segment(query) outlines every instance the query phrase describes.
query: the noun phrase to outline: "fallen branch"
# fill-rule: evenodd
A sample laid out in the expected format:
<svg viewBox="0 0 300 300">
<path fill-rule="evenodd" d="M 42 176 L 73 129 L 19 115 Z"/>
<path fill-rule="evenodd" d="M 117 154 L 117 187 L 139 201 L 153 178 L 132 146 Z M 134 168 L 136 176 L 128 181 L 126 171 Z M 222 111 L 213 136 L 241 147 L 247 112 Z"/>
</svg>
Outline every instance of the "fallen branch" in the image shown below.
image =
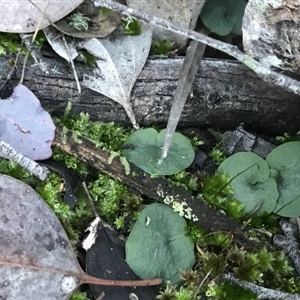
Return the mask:
<svg viewBox="0 0 300 300">
<path fill-rule="evenodd" d="M 300 295 L 298 294 L 292 294 L 280 291 L 262 287 L 253 283 L 252 283 L 235 278 L 232 274 L 228 273 L 221 276 L 222 280 L 238 286 L 249 290 L 257 295 L 258 300 L 262 299 L 275 300 L 279 299 L 290 300 L 300 300 Z"/>
<path fill-rule="evenodd" d="M 249 250 L 257 249 L 261 247 L 260 243 L 249 240 L 244 232 L 240 228 L 240 223 L 221 213 L 204 202 L 204 200 L 193 197 L 185 188 L 176 186 L 164 178 L 152 178 L 147 174 L 135 166 L 130 163 L 130 174 L 126 175 L 125 168 L 117 157 L 109 164 L 110 153 L 94 146 L 95 145 L 81 136 L 82 143 L 78 144 L 73 140 L 71 132 L 67 132 L 66 137 L 58 127 L 53 145 L 59 149 L 69 154 L 74 155 L 81 161 L 102 173 L 106 174 L 128 186 L 132 190 L 136 191 L 136 193 L 145 195 L 150 198 L 159 202 L 166 203 L 172 199 L 177 202 L 182 204 L 184 201 L 192 210 L 192 214 L 198 217 L 196 224 L 208 232 L 221 231 L 228 231 L 234 236 L 236 244 Z"/>
<path fill-rule="evenodd" d="M 292 218 L 289 220 L 285 219 L 281 219 L 280 224 L 280 226 L 283 231 L 283 235 L 275 235 L 273 239 L 273 243 L 277 246 L 281 248 L 291 260 L 294 267 L 299 276 L 300 274 L 300 262 L 299 243 L 298 239 L 299 233 L 299 225 L 297 221 L 298 218 Z"/>
<path fill-rule="evenodd" d="M 42 181 L 46 180 L 46 178 L 50 175 L 50 171 L 45 167 L 40 165 L 36 162 L 27 157 L 11 146 L 3 141 L 0 140 L 0 151 L 1 157 L 12 160 L 27 170 L 32 174 L 34 175 Z"/>
<path fill-rule="evenodd" d="M 237 59 L 255 72 L 260 77 L 265 81 L 274 85 L 280 86 L 286 90 L 294 93 L 300 95 L 300 82 L 282 74 L 273 71 L 249 56 L 239 50 L 238 47 L 216 40 L 205 35 L 174 24 L 164 19 L 149 15 L 137 10 L 115 2 L 110 0 L 93 0 L 96 7 L 101 6 L 110 9 L 128 16 L 134 17 L 144 22 L 164 29 L 186 37 L 204 44 L 223 52 Z"/>
</svg>

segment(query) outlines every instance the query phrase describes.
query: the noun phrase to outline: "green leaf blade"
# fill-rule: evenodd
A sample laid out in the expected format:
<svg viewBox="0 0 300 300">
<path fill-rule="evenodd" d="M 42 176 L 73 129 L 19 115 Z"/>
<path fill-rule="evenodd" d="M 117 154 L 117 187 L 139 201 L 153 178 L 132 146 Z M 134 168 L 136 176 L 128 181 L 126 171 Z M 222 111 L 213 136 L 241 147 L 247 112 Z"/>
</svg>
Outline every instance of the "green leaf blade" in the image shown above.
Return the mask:
<svg viewBox="0 0 300 300">
<path fill-rule="evenodd" d="M 245 0 L 210 0 L 205 3 L 200 15 L 201 19 L 204 24 L 211 32 L 216 33 L 221 36 L 229 35 L 232 32 L 237 34 L 241 34 L 242 22 L 243 17 L 246 4 Z"/>
<path fill-rule="evenodd" d="M 218 171 L 220 173 L 225 173 L 232 178 L 230 184 L 233 188 L 235 199 L 244 204 L 244 211 L 247 213 L 254 213 L 260 214 L 272 212 L 275 207 L 278 196 L 277 186 L 275 180 L 270 177 L 270 172 L 268 164 L 256 154 L 247 152 L 241 152 L 233 155 L 228 158 L 219 166 Z"/>
<path fill-rule="evenodd" d="M 134 132 L 127 140 L 124 145 L 132 144 L 131 149 L 123 149 L 122 153 L 127 159 L 129 161 L 151 175 L 170 175 L 175 174 L 185 169 L 190 166 L 194 159 L 194 151 L 192 146 L 188 139 L 181 134 L 176 132 L 173 137 L 169 152 L 167 157 L 161 160 L 161 150 L 163 146 L 165 131 L 164 129 L 158 133 L 154 128 L 149 128 Z"/>
<path fill-rule="evenodd" d="M 299 186 L 300 178 L 300 142 L 290 142 L 279 146 L 272 151 L 267 157 L 266 160 L 270 167 L 273 171 L 275 179 L 276 180 L 279 193 L 279 197 L 274 212 L 279 215 L 285 217 L 292 217 L 300 215 L 300 190 Z"/>
<path fill-rule="evenodd" d="M 186 270 L 192 267 L 195 261 L 194 250 L 194 246 L 188 237 L 185 236 L 186 221 L 166 205 L 156 203 L 148 206 L 142 211 L 126 243 L 126 260 L 129 265 L 137 275 L 144 279 L 159 277 L 174 283 L 180 281 L 180 270 Z"/>
</svg>

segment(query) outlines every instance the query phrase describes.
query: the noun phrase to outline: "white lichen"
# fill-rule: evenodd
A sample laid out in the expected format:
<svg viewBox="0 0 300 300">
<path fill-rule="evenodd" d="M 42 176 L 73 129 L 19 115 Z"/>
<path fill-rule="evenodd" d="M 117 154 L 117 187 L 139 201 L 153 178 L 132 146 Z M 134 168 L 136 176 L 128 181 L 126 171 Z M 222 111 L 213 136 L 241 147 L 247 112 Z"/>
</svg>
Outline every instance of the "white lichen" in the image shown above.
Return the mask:
<svg viewBox="0 0 300 300">
<path fill-rule="evenodd" d="M 198 221 L 198 217 L 194 214 L 192 212 L 194 211 L 188 205 L 185 201 L 180 202 L 175 200 L 176 199 L 172 196 L 167 195 L 163 200 L 164 203 L 172 207 L 172 209 L 176 212 L 181 216 L 186 218 L 187 219 L 195 221 Z M 157 192 L 158 194 L 160 193 L 158 192 Z"/>
</svg>

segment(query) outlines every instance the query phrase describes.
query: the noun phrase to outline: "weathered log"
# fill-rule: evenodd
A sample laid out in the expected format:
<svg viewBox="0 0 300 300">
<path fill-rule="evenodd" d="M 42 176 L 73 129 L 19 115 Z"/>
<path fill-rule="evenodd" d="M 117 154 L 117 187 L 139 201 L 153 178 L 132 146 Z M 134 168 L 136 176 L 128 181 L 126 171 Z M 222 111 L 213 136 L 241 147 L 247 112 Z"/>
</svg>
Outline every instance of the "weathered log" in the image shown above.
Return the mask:
<svg viewBox="0 0 300 300">
<path fill-rule="evenodd" d="M 300 127 L 300 97 L 268 84 L 259 79 L 253 72 L 234 60 L 224 60 L 204 59 L 201 64 L 194 83 L 191 95 L 187 101 L 180 122 L 180 127 L 187 126 L 218 127 L 222 129 L 231 129 L 243 122 L 247 129 L 259 131 L 264 133 L 274 134 L 297 131 Z M 81 97 L 78 96 L 77 90 L 72 71 L 65 61 L 58 58 L 45 59 L 56 70 L 54 74 L 44 75 L 37 66 L 33 66 L 33 62 L 28 61 L 25 75 L 24 84 L 33 91 L 45 107 L 49 108 L 56 114 L 62 114 L 68 101 L 73 102 L 73 112 L 78 113 L 84 111 L 89 113 L 93 120 L 114 121 L 123 124 L 130 124 L 125 112 L 119 104 L 104 96 L 83 87 Z M 139 77 L 132 92 L 132 104 L 138 123 L 146 126 L 152 124 L 166 126 L 172 99 L 180 73 L 183 61 L 181 57 L 171 59 L 149 59 Z M 2 84 L 10 69 L 7 58 L 0 58 L 1 77 L 0 84 Z M 17 70 L 10 81 L 10 84 L 16 84 L 21 74 L 22 65 L 18 64 Z M 80 64 L 76 64 L 80 82 L 84 73 L 92 70 Z"/>
<path fill-rule="evenodd" d="M 172 199 L 179 203 L 185 202 L 192 211 L 192 213 L 199 218 L 194 223 L 208 232 L 223 231 L 227 231 L 234 237 L 235 243 L 239 246 L 249 250 L 256 249 L 263 245 L 255 241 L 248 239 L 246 232 L 248 228 L 242 230 L 238 221 L 234 220 L 210 206 L 203 200 L 195 197 L 183 187 L 177 186 L 173 184 L 165 178 L 153 178 L 132 164 L 130 164 L 130 174 L 126 175 L 125 168 L 117 157 L 109 164 L 109 153 L 99 148 L 95 147 L 93 143 L 81 137 L 82 143 L 75 142 L 70 131 L 65 136 L 61 129 L 57 128 L 55 139 L 53 145 L 57 148 L 69 154 L 74 155 L 82 162 L 94 168 L 100 172 L 108 175 L 128 186 L 134 193 L 145 195 L 152 199 L 163 203 L 165 198 Z"/>
</svg>

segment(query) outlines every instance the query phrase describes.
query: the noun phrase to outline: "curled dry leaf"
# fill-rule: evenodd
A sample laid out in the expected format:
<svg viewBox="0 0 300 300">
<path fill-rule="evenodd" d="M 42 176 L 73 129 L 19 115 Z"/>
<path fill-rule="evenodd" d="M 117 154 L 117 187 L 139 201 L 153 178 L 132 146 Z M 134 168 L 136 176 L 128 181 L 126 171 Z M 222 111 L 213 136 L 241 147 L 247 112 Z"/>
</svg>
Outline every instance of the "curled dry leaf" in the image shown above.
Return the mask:
<svg viewBox="0 0 300 300">
<path fill-rule="evenodd" d="M 0 139 L 9 144 L 23 154 L 33 160 L 42 160 L 48 158 L 52 155 L 51 145 L 54 138 L 55 130 L 55 126 L 48 112 L 42 108 L 40 102 L 32 92 L 28 88 L 21 84 L 15 87 L 12 96 L 5 100 L 0 100 Z"/>
<path fill-rule="evenodd" d="M 42 29 L 50 25 L 51 22 L 54 23 L 62 18 L 68 14 L 85 0 L 60 1 L 52 0 L 43 1 L 37 0 L 26 0 L 22 1 L 1 1 L 0 20 L 1 18 L 0 29 L 1 32 L 15 32 L 19 33 L 34 32 L 37 28 Z"/>
<path fill-rule="evenodd" d="M 92 39 L 87 41 L 82 44 L 82 47 L 97 58 L 96 65 L 91 74 L 84 74 L 83 85 L 108 97 L 122 105 L 126 112 L 134 127 L 138 128 L 136 121 L 130 102 L 130 97 L 131 91 L 147 59 L 151 44 L 152 31 L 148 29 L 144 30 L 139 36 L 124 35 L 122 29 L 118 29 L 111 35 L 104 39 Z"/>
<path fill-rule="evenodd" d="M 66 34 L 74 37 L 81 38 L 92 38 L 96 37 L 101 38 L 105 37 L 114 31 L 118 26 L 121 22 L 121 17 L 119 13 L 99 8 L 99 7 L 96 8 L 92 1 L 85 1 L 72 13 L 79 13 L 90 19 L 88 23 L 88 27 L 87 31 L 80 31 L 74 28 L 69 25 L 70 21 L 68 18 L 64 18 L 55 24 L 57 29 Z M 123 4 L 123 1 L 117 0 L 116 2 Z"/>
</svg>

